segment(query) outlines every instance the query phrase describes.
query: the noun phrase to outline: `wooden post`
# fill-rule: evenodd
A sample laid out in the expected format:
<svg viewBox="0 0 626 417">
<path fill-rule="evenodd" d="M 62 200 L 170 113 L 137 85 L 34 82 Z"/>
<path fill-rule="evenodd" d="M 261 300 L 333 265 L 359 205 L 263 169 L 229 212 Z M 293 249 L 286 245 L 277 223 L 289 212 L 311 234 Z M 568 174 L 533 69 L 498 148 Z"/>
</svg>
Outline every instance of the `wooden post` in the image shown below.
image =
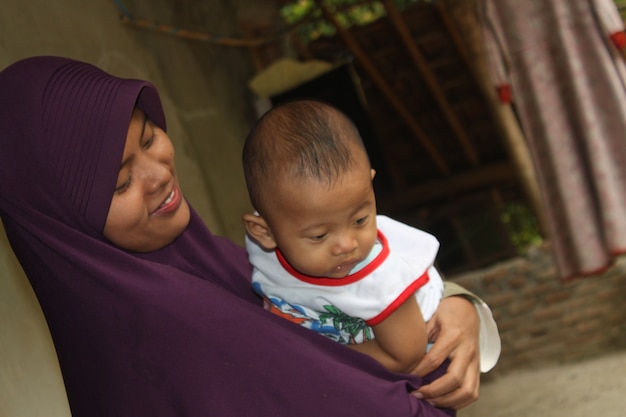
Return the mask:
<svg viewBox="0 0 626 417">
<path fill-rule="evenodd" d="M 496 126 L 503 136 L 506 147 L 515 167 L 528 200 L 534 213 L 537 218 L 542 235 L 546 238 L 548 231 L 547 220 L 545 215 L 540 191 L 532 159 L 522 131 L 510 105 L 500 103 L 497 97 L 483 59 L 470 59 L 455 24 L 449 15 L 444 4 L 440 1 L 435 3 L 439 13 L 449 33 L 480 88 L 493 116 Z M 478 22 L 474 20 L 474 24 L 478 25 Z"/>
<path fill-rule="evenodd" d="M 369 58 L 360 47 L 352 35 L 344 28 L 340 24 L 329 9 L 324 5 L 323 0 L 315 0 L 315 2 L 321 10 L 325 19 L 334 26 L 338 34 L 349 48 L 368 75 L 394 108 L 407 126 L 417 139 L 434 162 L 440 173 L 447 175 L 450 171 L 446 162 L 442 157 L 434 146 L 431 140 L 422 129 L 405 105 L 399 98 Z"/>
<path fill-rule="evenodd" d="M 453 111 L 439 83 L 414 42 L 412 35 L 403 18 L 392 0 L 383 0 L 390 21 L 397 32 L 409 54 L 414 64 L 420 72 L 442 112 L 461 145 L 470 164 L 475 167 L 479 165 L 479 158 L 468 137 Z"/>
</svg>

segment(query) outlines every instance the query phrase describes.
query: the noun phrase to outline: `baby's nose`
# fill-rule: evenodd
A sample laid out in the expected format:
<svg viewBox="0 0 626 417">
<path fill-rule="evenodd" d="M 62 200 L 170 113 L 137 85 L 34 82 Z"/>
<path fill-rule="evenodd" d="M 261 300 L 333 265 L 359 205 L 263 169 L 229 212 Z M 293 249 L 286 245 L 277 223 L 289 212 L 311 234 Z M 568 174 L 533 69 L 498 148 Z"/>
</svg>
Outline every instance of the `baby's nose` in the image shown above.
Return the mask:
<svg viewBox="0 0 626 417">
<path fill-rule="evenodd" d="M 356 249 L 358 245 L 357 241 L 354 236 L 350 233 L 345 233 L 338 237 L 335 247 L 335 254 L 340 255 L 352 252 Z"/>
</svg>

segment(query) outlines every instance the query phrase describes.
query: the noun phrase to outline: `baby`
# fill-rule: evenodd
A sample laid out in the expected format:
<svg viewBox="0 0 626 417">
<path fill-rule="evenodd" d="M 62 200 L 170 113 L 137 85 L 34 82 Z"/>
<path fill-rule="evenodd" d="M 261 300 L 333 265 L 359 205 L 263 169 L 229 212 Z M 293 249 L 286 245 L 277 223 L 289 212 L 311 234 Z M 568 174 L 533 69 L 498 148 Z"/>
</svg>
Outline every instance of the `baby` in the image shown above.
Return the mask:
<svg viewBox="0 0 626 417">
<path fill-rule="evenodd" d="M 300 100 L 277 106 L 264 115 L 249 134 L 244 147 L 243 164 L 250 199 L 256 212 L 245 214 L 243 220 L 247 231 L 246 245 L 253 268 L 253 288 L 266 299 L 266 307 L 275 313 L 371 356 L 391 371 L 411 372 L 425 354 L 428 339 L 425 323 L 435 312 L 442 296 L 443 282 L 433 264 L 439 247 L 438 241 L 430 234 L 378 214 L 372 181 L 375 175 L 357 128 L 348 117 L 336 108 L 318 101 Z"/>
</svg>

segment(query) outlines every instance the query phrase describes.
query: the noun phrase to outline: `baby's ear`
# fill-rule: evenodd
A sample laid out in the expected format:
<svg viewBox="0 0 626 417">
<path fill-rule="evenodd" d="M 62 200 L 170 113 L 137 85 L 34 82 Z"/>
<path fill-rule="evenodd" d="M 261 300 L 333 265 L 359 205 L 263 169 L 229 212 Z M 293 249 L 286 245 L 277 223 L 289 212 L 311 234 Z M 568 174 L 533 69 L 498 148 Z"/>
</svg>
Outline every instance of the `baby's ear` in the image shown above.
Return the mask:
<svg viewBox="0 0 626 417">
<path fill-rule="evenodd" d="M 257 214 L 252 214 L 248 213 L 243 215 L 243 220 L 247 233 L 261 246 L 266 250 L 274 250 L 277 246 L 270 229 L 263 217 Z"/>
</svg>

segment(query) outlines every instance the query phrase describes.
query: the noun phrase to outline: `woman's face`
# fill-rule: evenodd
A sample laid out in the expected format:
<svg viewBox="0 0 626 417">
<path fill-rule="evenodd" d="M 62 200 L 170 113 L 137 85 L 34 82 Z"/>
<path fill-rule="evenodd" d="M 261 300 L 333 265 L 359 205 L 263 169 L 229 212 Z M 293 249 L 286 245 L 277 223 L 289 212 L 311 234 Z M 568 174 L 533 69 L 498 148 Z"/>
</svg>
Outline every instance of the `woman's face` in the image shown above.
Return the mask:
<svg viewBox="0 0 626 417">
<path fill-rule="evenodd" d="M 162 248 L 177 238 L 186 228 L 190 219 L 190 209 L 179 188 L 174 161 L 174 148 L 167 134 L 148 119 L 141 110 L 135 109 L 129 126 L 122 161 L 114 194 L 103 231 L 104 236 L 117 245 L 131 251 L 148 252 Z"/>
</svg>

